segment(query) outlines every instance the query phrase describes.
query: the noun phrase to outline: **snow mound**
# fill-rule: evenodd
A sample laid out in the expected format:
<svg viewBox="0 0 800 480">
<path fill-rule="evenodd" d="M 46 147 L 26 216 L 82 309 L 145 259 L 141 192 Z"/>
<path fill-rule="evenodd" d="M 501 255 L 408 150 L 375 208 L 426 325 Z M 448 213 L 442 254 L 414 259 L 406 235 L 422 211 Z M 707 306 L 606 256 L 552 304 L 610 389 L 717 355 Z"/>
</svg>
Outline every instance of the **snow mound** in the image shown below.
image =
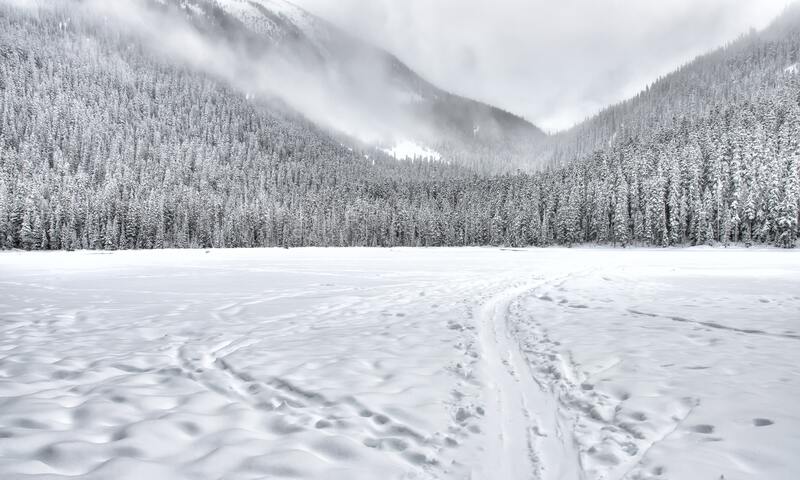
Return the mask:
<svg viewBox="0 0 800 480">
<path fill-rule="evenodd" d="M 788 66 L 784 69 L 784 73 L 793 74 L 797 74 L 798 72 L 798 63 L 794 63 L 794 64 Z"/>
</svg>

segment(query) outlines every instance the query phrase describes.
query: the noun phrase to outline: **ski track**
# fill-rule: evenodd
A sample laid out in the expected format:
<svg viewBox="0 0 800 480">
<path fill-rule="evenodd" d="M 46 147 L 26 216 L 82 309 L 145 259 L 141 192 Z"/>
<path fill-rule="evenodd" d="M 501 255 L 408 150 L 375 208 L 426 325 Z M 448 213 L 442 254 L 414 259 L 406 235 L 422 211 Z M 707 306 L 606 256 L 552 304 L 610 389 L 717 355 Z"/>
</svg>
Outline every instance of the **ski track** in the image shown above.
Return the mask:
<svg viewBox="0 0 800 480">
<path fill-rule="evenodd" d="M 579 474 L 576 468 L 578 458 L 571 436 L 567 433 L 570 428 L 559 421 L 556 406 L 548 391 L 534 376 L 527 361 L 521 353 L 517 341 L 509 331 L 510 306 L 516 298 L 535 289 L 533 285 L 523 285 L 509 289 L 485 303 L 480 309 L 480 339 L 484 360 L 484 374 L 488 388 L 486 394 L 487 411 L 491 412 L 487 437 L 489 441 L 486 462 L 482 465 L 480 478 L 489 478 L 493 475 L 510 480 L 562 478 L 578 478 Z"/>
</svg>

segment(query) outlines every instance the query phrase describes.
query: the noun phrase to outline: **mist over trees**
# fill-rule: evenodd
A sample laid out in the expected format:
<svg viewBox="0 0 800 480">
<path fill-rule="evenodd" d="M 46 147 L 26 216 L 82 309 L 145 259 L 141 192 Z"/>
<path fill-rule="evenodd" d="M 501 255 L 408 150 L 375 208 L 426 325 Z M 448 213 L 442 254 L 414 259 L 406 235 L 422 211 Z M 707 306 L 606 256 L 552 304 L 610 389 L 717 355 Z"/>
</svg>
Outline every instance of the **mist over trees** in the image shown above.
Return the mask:
<svg viewBox="0 0 800 480">
<path fill-rule="evenodd" d="M 62 10 L 24 13 L 9 5 L 0 5 L 0 249 L 117 249 L 185 247 L 323 246 L 568 245 L 583 243 L 657 246 L 744 243 L 791 247 L 797 243 L 800 196 L 800 78 L 797 65 L 800 48 L 800 14 L 791 9 L 767 32 L 754 34 L 693 62 L 628 102 L 609 109 L 592 120 L 531 149 L 530 155 L 550 157 L 551 166 L 536 172 L 486 176 L 452 162 L 399 162 L 374 149 L 352 144 L 269 102 L 256 101 L 203 74 L 166 61 L 109 25 L 75 17 Z"/>
</svg>

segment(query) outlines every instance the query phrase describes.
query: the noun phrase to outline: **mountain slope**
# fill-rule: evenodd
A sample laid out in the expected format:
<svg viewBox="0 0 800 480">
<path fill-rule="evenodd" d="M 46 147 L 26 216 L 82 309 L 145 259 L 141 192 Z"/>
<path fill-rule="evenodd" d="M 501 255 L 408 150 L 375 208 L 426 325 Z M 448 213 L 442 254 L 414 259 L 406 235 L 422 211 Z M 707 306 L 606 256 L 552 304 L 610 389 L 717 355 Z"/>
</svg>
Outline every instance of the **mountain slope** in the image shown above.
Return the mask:
<svg viewBox="0 0 800 480">
<path fill-rule="evenodd" d="M 422 78 L 393 55 L 356 39 L 329 23 L 284 0 L 153 0 L 166 15 L 180 13 L 189 20 L 192 26 L 209 39 L 226 39 L 231 49 L 242 55 L 239 60 L 251 66 L 234 83 L 245 81 L 260 85 L 275 83 L 275 77 L 292 78 L 292 84 L 273 85 L 262 93 L 276 97 L 315 122 L 363 141 L 388 147 L 401 142 L 413 142 L 443 153 L 447 159 L 482 170 L 505 170 L 518 167 L 528 160 L 524 155 L 545 136 L 540 130 L 523 119 L 494 107 L 448 93 Z M 488 152 L 508 151 L 506 159 L 492 159 Z M 256 70 L 251 65 L 264 65 L 265 71 Z M 314 98 L 317 104 L 309 104 L 309 98 Z M 330 110 L 338 113 L 331 119 Z"/>
<path fill-rule="evenodd" d="M 708 115 L 714 111 L 732 104 L 752 102 L 761 95 L 781 89 L 795 71 L 790 68 L 800 60 L 800 4 L 791 4 L 770 26 L 761 32 L 752 31 L 727 45 L 699 57 L 660 79 L 632 98 L 607 108 L 596 115 L 568 130 L 551 136 L 540 145 L 539 162 L 544 163 L 562 164 L 609 147 L 615 139 L 632 138 L 668 126 L 678 117 L 696 118 Z"/>
</svg>

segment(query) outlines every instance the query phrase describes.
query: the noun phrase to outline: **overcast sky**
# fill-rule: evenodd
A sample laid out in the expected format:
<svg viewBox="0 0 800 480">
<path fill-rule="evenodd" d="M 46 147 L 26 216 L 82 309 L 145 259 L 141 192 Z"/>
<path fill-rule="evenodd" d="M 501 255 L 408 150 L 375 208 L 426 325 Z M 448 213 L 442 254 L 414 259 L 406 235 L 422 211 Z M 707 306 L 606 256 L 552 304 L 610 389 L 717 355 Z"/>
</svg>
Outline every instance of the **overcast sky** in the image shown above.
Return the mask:
<svg viewBox="0 0 800 480">
<path fill-rule="evenodd" d="M 392 52 L 428 79 L 450 91 L 488 102 L 523 116 L 549 131 L 567 128 L 605 106 L 631 96 L 659 77 L 699 54 L 733 39 L 750 28 L 762 28 L 784 8 L 789 0 L 294 0 L 299 5 Z"/>
</svg>

